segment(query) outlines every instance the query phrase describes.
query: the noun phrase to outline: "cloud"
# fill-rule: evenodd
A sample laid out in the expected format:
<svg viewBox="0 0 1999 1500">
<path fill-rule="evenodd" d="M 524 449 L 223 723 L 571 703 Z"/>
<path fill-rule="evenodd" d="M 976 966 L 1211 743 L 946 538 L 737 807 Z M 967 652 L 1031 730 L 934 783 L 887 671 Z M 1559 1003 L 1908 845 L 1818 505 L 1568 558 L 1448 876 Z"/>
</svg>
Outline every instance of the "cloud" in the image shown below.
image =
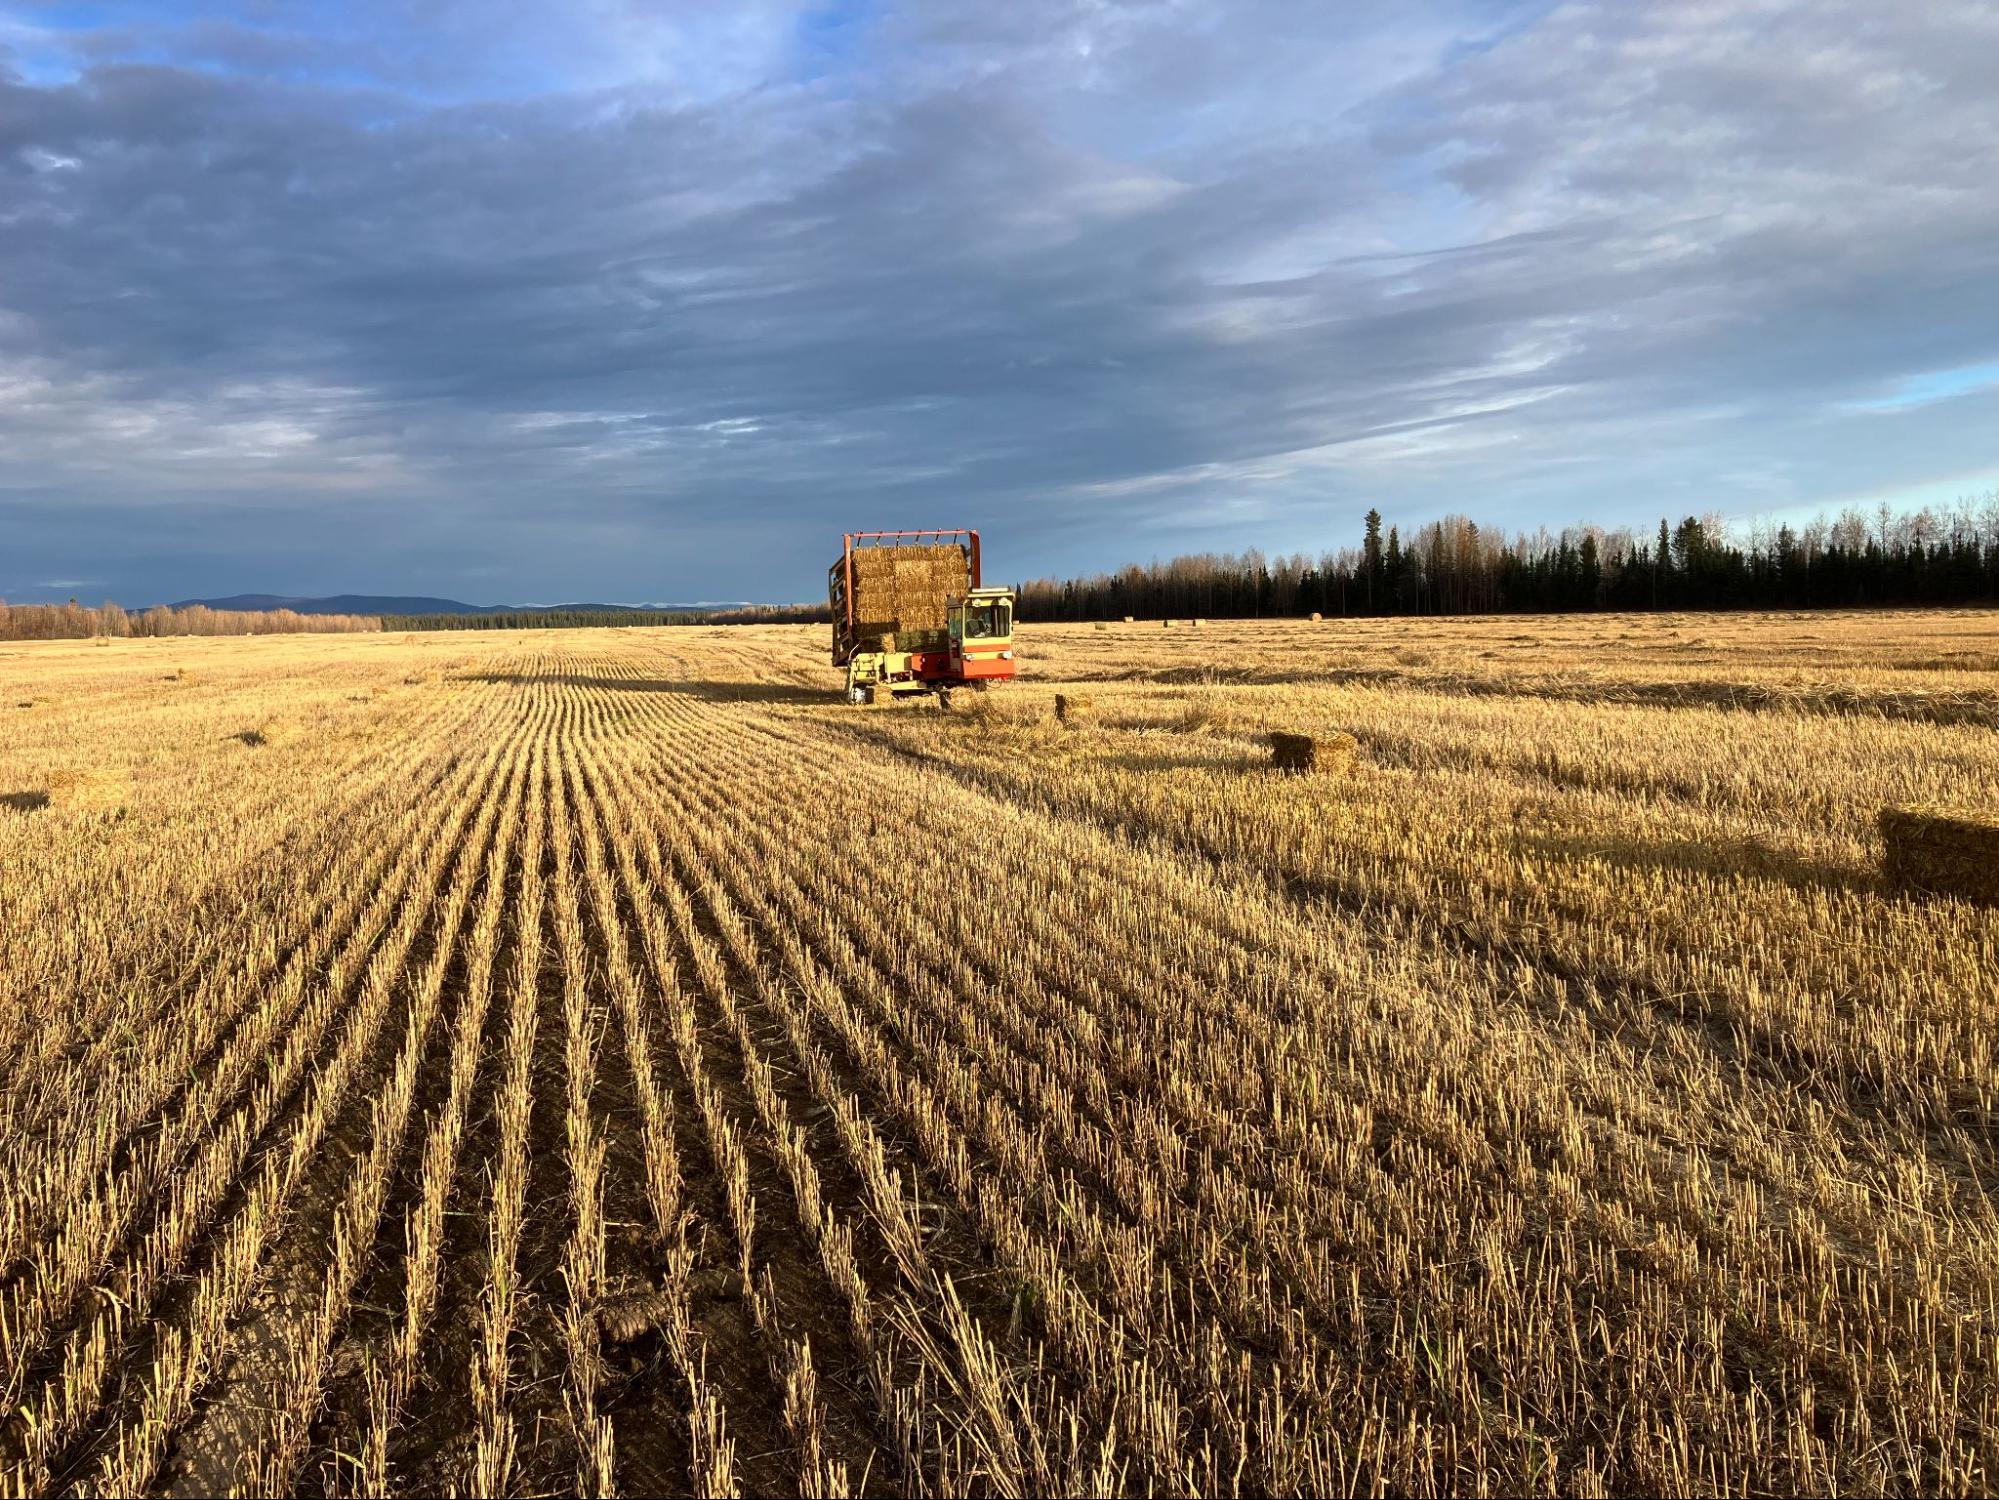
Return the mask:
<svg viewBox="0 0 1999 1500">
<path fill-rule="evenodd" d="M 1994 467 L 1995 393 L 1975 382 L 1947 403 L 1920 382 L 1999 360 L 1998 202 L 1983 180 L 1999 138 L 1999 23 L 1983 4 L 1592 5 L 1023 4 L 297 8 L 191 22 L 128 5 L 90 29 L 13 26 L 0 56 L 0 515 L 31 571 L 107 573 L 133 599 L 231 588 L 416 588 L 471 575 L 504 596 L 811 593 L 826 536 L 862 523 L 981 523 L 1008 572 L 1096 566 L 1196 542 L 1336 545 L 1371 502 L 1413 521 L 1454 508 L 1524 526 L 1870 494 Z"/>
</svg>

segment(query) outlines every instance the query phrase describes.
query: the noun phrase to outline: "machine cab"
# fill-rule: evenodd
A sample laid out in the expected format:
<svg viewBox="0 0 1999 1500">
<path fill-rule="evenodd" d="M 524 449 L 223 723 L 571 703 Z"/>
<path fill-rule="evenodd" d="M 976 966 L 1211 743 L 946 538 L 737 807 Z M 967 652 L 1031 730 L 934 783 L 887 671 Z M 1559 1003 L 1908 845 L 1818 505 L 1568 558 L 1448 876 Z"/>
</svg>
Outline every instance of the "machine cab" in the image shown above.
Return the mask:
<svg viewBox="0 0 1999 1500">
<path fill-rule="evenodd" d="M 962 677 L 968 681 L 1012 678 L 1014 671 L 1012 628 L 1014 594 L 1009 588 L 975 588 L 963 597 L 951 597 L 947 605 L 950 648 Z"/>
</svg>

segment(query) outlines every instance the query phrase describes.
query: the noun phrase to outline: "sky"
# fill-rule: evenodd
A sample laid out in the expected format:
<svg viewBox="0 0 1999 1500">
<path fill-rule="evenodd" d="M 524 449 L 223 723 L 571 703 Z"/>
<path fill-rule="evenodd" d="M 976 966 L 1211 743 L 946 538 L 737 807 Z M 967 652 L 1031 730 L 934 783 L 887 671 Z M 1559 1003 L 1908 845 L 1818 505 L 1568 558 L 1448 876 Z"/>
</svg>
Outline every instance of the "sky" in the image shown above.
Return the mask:
<svg viewBox="0 0 1999 1500">
<path fill-rule="evenodd" d="M 844 529 L 979 526 L 991 578 L 1072 574 L 1205 549 L 1315 552 L 1353 543 L 1370 505 L 1407 529 L 1454 511 L 1511 529 L 1593 522 L 1650 529 L 1661 515 L 1778 516 L 1989 491 L 1999 484 L 1999 13 L 1993 0 L 1681 0 L 1557 5 L 1496 0 L 744 0 L 633 4 L 618 0 L 249 0 L 233 5 L 0 2 L 0 597 L 162 600 L 247 591 L 441 594 L 478 603 L 815 598 Z"/>
</svg>

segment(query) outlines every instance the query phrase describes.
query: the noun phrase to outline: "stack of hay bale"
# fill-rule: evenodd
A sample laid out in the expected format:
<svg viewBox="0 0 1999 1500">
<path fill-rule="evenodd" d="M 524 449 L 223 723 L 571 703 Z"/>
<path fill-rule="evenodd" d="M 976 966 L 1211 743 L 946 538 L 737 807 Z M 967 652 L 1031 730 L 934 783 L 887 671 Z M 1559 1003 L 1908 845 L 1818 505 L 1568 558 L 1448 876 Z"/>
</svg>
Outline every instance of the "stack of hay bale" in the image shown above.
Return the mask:
<svg viewBox="0 0 1999 1500">
<path fill-rule="evenodd" d="M 1926 891 L 1988 904 L 1999 904 L 1999 815 L 1938 807 L 1885 808 L 1877 817 L 1884 844 L 1883 874 L 1889 884 L 1903 889 Z"/>
<path fill-rule="evenodd" d="M 857 548 L 852 555 L 856 649 L 867 651 L 904 651 L 934 649 L 943 643 L 948 623 L 946 597 L 965 595 L 969 589 L 969 571 L 965 551 L 956 544 Z"/>
<path fill-rule="evenodd" d="M 1342 770 L 1350 766 L 1358 752 L 1358 742 L 1353 735 L 1341 732 L 1319 735 L 1272 732 L 1268 737 L 1272 752 L 1273 768 L 1292 774 L 1323 774 Z"/>
</svg>

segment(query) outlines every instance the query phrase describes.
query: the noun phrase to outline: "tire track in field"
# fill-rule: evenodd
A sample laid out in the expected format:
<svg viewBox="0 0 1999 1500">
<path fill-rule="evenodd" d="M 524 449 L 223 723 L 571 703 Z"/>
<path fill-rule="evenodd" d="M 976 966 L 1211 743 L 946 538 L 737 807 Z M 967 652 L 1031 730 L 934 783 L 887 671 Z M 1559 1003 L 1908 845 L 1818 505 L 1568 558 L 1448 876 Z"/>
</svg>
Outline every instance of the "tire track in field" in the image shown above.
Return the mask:
<svg viewBox="0 0 1999 1500">
<path fill-rule="evenodd" d="M 126 1461 L 120 1481 L 158 1465 L 167 1438 L 160 1421 L 191 1406 L 194 1391 L 184 1383 L 205 1375 L 218 1353 L 221 1324 L 254 1290 L 274 1213 L 304 1176 L 333 1109 L 388 1007 L 388 988 L 422 917 L 423 898 L 403 895 L 402 881 L 435 881 L 464 817 L 440 801 L 431 819 L 416 819 L 398 865 L 400 877 L 379 893 L 369 918 L 351 937 L 286 1034 L 287 1039 L 260 1058 L 263 1076 L 252 1097 L 236 1105 L 229 1127 L 209 1137 L 199 1165 L 176 1180 L 174 1200 L 161 1211 L 147 1257 L 136 1265 L 137 1287 L 157 1286 L 166 1270 L 206 1259 L 206 1267 L 185 1291 L 176 1289 L 148 1324 L 136 1317 L 152 1296 L 137 1297 L 130 1279 L 123 1290 L 135 1313 L 109 1308 L 88 1337 L 71 1339 L 69 1367 L 55 1389 L 61 1403 L 44 1411 L 35 1431 L 67 1443 L 95 1413 L 95 1396 L 114 1353 L 128 1362 L 153 1365 L 153 1382 L 125 1402 L 130 1410 L 111 1435 L 84 1442 L 85 1456 L 106 1444 Z M 309 1062 L 323 1052 L 330 1038 L 335 1044 L 303 1094 L 295 1094 Z M 489 760 L 461 768 L 460 785 L 472 785 Z M 292 1120 L 288 1135 L 260 1145 L 282 1117 Z M 209 1236 L 206 1229 L 218 1207 L 229 1215 L 226 1227 Z M 197 1314 L 194 1324 L 182 1325 L 175 1310 Z M 389 914 L 399 906 L 402 914 L 391 928 Z M 117 1333 L 130 1322 L 130 1337 Z"/>
<path fill-rule="evenodd" d="M 273 995 L 302 997 L 301 977 L 320 965 L 356 928 L 369 896 L 392 861 L 395 845 L 385 839 L 367 846 L 372 854 L 357 880 L 327 882 L 327 905 L 317 908 L 318 927 L 286 951 L 277 971 L 230 976 L 235 1002 L 214 1026 L 197 1023 L 183 1030 L 185 1039 L 163 1067 L 163 1086 L 104 1119 L 101 1129 L 89 1135 L 103 1162 L 91 1191 L 50 1209 L 67 1208 L 63 1222 L 35 1253 L 42 1270 L 23 1273 L 8 1290 L 14 1401 L 40 1353 L 62 1335 L 63 1321 L 81 1290 L 108 1270 L 114 1250 L 197 1153 L 201 1141 L 234 1098 L 240 1065 L 254 1062 L 254 1051 L 241 1048 L 244 1027 L 269 1026 L 269 1012 L 256 1009 L 255 981 L 264 978 L 263 1004 Z M 71 1176 L 94 1169 L 70 1166 Z M 440 779 L 447 771 L 440 763 L 433 771 Z"/>
<path fill-rule="evenodd" d="M 923 1308 L 957 1308 L 960 1298 L 983 1305 L 989 1326 L 1008 1327 L 1007 1308 L 983 1292 L 984 1264 L 980 1233 L 966 1221 L 953 1230 L 947 1195 L 928 1199 L 947 1219 L 920 1235 L 941 1253 L 956 1238 L 959 1262 L 969 1275 L 957 1289 L 934 1282 L 929 1272 L 918 1269 L 910 1291 L 920 1294 L 914 1302 L 893 1298 L 899 1321 L 929 1347 L 930 1369 L 940 1390 L 961 1384 L 975 1371 L 956 1362 L 959 1356 L 979 1365 L 983 1338 L 976 1318 L 957 1334 L 947 1325 L 929 1328 Z M 1051 1392 L 1030 1395 L 1026 1385 L 1007 1396 L 1005 1376 L 985 1371 L 1000 1382 L 991 1393 L 999 1408 L 984 1428 L 962 1429 L 957 1443 L 969 1436 L 988 1462 L 1016 1475 L 1009 1483 L 1021 1488 L 1034 1482 L 1019 1476 L 1032 1471 L 1045 1488 L 1057 1472 L 1075 1472 L 1076 1455 L 1039 1452 L 1039 1430 L 1056 1431 L 1066 1399 Z M 665 709 L 667 759 L 652 782 L 678 792 L 709 777 L 738 784 L 759 782 L 763 768 L 738 764 L 733 752 L 753 738 L 717 730 L 705 749 L 693 750 L 690 765 L 674 764 L 670 753 L 704 738 L 715 722 L 700 714 L 704 733 L 692 736 L 673 705 Z M 702 925 L 726 936 L 739 973 L 756 971 L 756 960 L 734 935 L 741 923 L 711 869 L 729 863 L 726 853 L 694 857 L 690 845 L 677 843 L 673 857 L 679 867 L 677 875 L 661 875 L 660 886 L 671 890 L 676 881 L 698 895 L 705 908 Z M 707 812 L 655 812 L 650 821 L 657 827 L 700 828 Z M 877 1220 L 892 1223 L 905 1213 L 898 1191 L 887 1202 L 876 1193 L 859 1193 L 860 1201 L 875 1201 Z M 912 1237 L 902 1259 L 928 1259 Z M 1047 1409 L 1045 1420 L 1028 1418 L 1030 1407 Z M 923 1365 L 918 1364 L 916 1392 L 922 1391 Z M 883 1284 L 893 1288 L 897 1280 L 892 1273 Z M 1010 1414 L 1017 1406 L 1022 1414 L 1018 1423 Z M 723 988 L 720 982 L 706 986 L 712 992 Z M 771 992 L 757 984 L 759 989 L 771 1003 Z"/>
<path fill-rule="evenodd" d="M 0 1214 L 7 1241 L 0 1249 L 0 1266 L 13 1264 L 56 1227 L 51 1218 L 77 1201 L 76 1183 L 108 1164 L 115 1170 L 129 1151 L 135 1127 L 171 1106 L 193 1077 L 210 1063 L 258 992 L 304 954 L 320 953 L 336 934 L 322 930 L 343 897 L 341 883 L 315 880 L 305 901 L 285 904 L 297 875 L 290 872 L 265 880 L 229 917 L 193 927 L 203 950 L 180 961 L 184 975 L 149 991 L 141 975 L 125 974 L 120 992 L 161 995 L 138 1024 L 142 1032 L 170 1012 L 174 1018 L 164 1058 L 149 1047 L 133 1054 L 126 1023 L 104 1025 L 79 1056 L 44 1070 L 33 1090 L 0 1091 L 9 1100 L 8 1155 L 4 1176 L 10 1190 Z M 383 761 L 366 776 L 341 817 L 325 816 L 297 854 L 315 874 L 352 838 L 346 818 L 384 819 L 407 794 L 405 765 Z M 279 928 L 248 952 L 230 935 L 269 921 Z M 377 869 L 392 851 L 384 842 L 371 850 Z M 32 1098 L 47 1100 L 37 1121 Z M 326 806 L 341 805 L 341 797 L 329 796 Z M 11 1100 L 28 1099 L 26 1113 Z"/>
</svg>

